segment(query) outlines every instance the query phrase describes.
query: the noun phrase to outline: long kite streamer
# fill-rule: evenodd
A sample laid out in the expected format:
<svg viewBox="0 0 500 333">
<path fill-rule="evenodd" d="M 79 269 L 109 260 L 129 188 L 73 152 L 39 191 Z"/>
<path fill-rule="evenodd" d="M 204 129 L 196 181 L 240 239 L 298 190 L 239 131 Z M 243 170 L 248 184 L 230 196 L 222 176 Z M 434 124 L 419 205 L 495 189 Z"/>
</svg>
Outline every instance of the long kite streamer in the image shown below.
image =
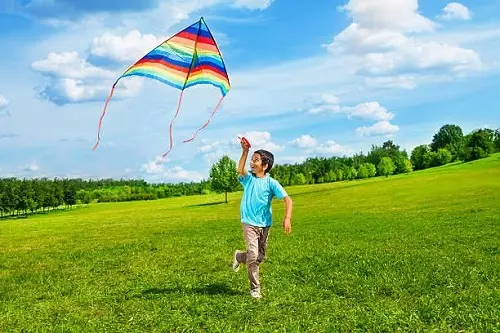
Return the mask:
<svg viewBox="0 0 500 333">
<path fill-rule="evenodd" d="M 184 89 L 200 84 L 210 84 L 219 88 L 222 95 L 218 103 L 207 121 L 196 131 L 192 137 L 183 141 L 184 143 L 192 141 L 197 135 L 199 131 L 207 127 L 211 119 L 217 111 L 230 88 L 229 79 L 222 56 L 213 36 L 202 16 L 200 20 L 169 38 L 148 53 L 133 65 L 116 80 L 106 101 L 99 123 L 97 142 L 92 150 L 96 149 L 100 141 L 102 123 L 108 104 L 112 97 L 118 81 L 122 78 L 130 76 L 141 76 L 157 80 L 168 85 L 181 90 L 176 112 L 170 124 L 170 143 L 169 150 L 162 155 L 163 159 L 171 150 L 173 145 L 172 128 L 174 121 L 177 117 L 181 106 Z"/>
</svg>

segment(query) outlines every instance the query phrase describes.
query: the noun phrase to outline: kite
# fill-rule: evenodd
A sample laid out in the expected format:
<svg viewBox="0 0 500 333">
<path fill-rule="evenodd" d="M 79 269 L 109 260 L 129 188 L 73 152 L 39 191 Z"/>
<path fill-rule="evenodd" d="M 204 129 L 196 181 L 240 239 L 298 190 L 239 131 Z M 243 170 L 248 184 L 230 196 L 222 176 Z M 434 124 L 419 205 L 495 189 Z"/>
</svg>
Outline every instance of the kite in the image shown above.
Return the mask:
<svg viewBox="0 0 500 333">
<path fill-rule="evenodd" d="M 96 149 L 100 141 L 100 134 L 103 120 L 108 104 L 112 97 L 115 87 L 121 78 L 133 76 L 140 76 L 157 80 L 172 87 L 181 90 L 176 111 L 170 125 L 170 149 L 162 155 L 162 160 L 171 150 L 173 145 L 172 132 L 172 126 L 179 113 L 184 90 L 199 84 L 210 84 L 220 89 L 221 95 L 219 101 L 205 124 L 198 129 L 191 138 L 184 140 L 184 143 L 192 141 L 202 129 L 207 127 L 211 119 L 217 111 L 230 88 L 230 82 L 222 56 L 213 36 L 205 22 L 202 16 L 198 21 L 169 38 L 153 49 L 125 71 L 115 82 L 107 99 L 99 122 L 97 142 L 92 150 Z"/>
</svg>

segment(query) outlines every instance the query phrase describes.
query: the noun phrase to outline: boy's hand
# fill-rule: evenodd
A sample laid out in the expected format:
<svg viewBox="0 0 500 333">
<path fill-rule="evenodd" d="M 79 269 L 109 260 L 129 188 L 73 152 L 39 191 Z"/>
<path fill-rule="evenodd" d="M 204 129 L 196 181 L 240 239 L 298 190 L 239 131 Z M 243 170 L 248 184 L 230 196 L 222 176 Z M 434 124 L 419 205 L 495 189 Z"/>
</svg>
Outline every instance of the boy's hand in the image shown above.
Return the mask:
<svg viewBox="0 0 500 333">
<path fill-rule="evenodd" d="M 240 140 L 241 146 L 244 151 L 248 151 L 250 147 L 249 141 L 244 138 L 240 138 Z"/>
<path fill-rule="evenodd" d="M 283 227 L 286 234 L 290 234 L 292 230 L 291 226 L 291 222 L 290 218 L 285 218 L 283 221 Z"/>
</svg>

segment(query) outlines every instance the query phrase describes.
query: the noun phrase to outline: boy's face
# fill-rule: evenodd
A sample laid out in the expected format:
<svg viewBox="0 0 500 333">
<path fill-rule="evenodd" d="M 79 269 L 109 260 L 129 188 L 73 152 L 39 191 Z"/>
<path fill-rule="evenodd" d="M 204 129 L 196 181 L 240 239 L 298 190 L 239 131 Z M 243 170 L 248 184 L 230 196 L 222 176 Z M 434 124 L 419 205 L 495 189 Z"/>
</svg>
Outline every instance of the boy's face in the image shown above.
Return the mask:
<svg viewBox="0 0 500 333">
<path fill-rule="evenodd" d="M 254 173 L 263 173 L 267 167 L 267 165 L 262 165 L 262 160 L 260 155 L 256 153 L 254 153 L 251 158 L 250 163 L 251 171 Z"/>
</svg>

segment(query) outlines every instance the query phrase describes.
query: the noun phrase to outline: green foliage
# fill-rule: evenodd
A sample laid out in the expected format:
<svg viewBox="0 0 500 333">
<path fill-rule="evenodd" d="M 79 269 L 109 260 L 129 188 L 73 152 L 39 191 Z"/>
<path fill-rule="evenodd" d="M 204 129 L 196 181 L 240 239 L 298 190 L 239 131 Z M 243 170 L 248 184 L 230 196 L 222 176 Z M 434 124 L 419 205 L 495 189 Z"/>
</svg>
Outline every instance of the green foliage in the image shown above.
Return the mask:
<svg viewBox="0 0 500 333">
<path fill-rule="evenodd" d="M 500 152 L 500 128 L 496 130 L 495 129 L 493 141 L 494 145 L 494 151 L 496 152 Z"/>
<path fill-rule="evenodd" d="M 227 204 L 227 193 L 234 191 L 239 188 L 238 175 L 237 169 L 236 162 L 232 160 L 225 154 L 217 163 L 212 166 L 209 177 L 211 184 L 212 189 L 217 193 L 225 193 L 225 201 Z"/>
<path fill-rule="evenodd" d="M 424 157 L 430 152 L 430 147 L 427 145 L 419 145 L 413 149 L 411 156 L 411 161 L 413 165 L 415 170 L 420 170 L 425 169 L 428 167 L 427 160 L 428 158 Z"/>
<path fill-rule="evenodd" d="M 303 173 L 298 173 L 294 175 L 292 181 L 292 185 L 302 185 L 306 184 L 307 181 Z"/>
<path fill-rule="evenodd" d="M 383 157 L 380 161 L 379 166 L 378 164 L 377 170 L 379 175 L 388 177 L 388 176 L 393 174 L 396 169 L 395 165 L 391 158 L 387 157 Z"/>
<path fill-rule="evenodd" d="M 450 163 L 452 160 L 452 153 L 447 149 L 443 148 L 439 148 L 435 156 L 437 165 L 444 165 Z"/>
<path fill-rule="evenodd" d="M 480 129 L 474 131 L 469 135 L 466 138 L 465 158 L 463 159 L 466 161 L 470 161 L 487 157 L 494 152 L 495 146 L 494 139 L 495 141 L 495 134 L 492 130 L 486 129 Z"/>
<path fill-rule="evenodd" d="M 452 157 L 452 161 L 456 160 L 460 157 L 463 145 L 464 138 L 462 128 L 456 125 L 446 124 L 440 128 L 438 132 L 434 135 L 433 139 L 430 145 L 432 151 L 437 152 L 441 149 L 447 149 L 451 153 Z"/>
</svg>

